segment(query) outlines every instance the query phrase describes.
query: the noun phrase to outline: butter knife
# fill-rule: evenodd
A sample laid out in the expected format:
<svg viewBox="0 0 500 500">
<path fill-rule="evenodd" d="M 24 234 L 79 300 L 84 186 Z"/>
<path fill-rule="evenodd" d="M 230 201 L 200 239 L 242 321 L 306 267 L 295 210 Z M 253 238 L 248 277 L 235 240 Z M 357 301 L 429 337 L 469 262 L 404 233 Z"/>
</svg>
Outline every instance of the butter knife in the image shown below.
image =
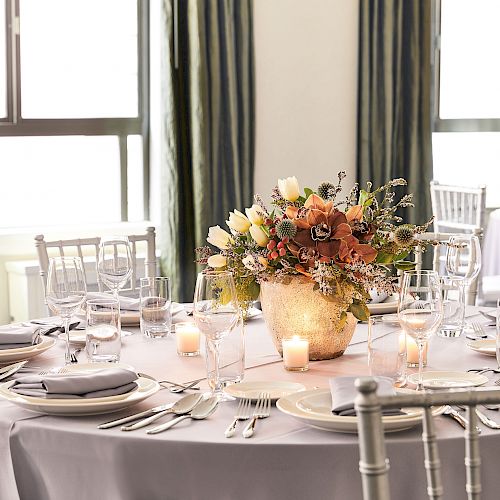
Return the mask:
<svg viewBox="0 0 500 500">
<path fill-rule="evenodd" d="M 104 423 L 99 425 L 97 429 L 106 429 L 122 425 L 123 424 L 137 420 L 154 415 L 157 413 L 167 410 L 173 407 L 175 403 L 167 403 L 169 404 L 160 405 L 144 411 L 139 413 L 134 414 L 115 420 Z"/>
</svg>

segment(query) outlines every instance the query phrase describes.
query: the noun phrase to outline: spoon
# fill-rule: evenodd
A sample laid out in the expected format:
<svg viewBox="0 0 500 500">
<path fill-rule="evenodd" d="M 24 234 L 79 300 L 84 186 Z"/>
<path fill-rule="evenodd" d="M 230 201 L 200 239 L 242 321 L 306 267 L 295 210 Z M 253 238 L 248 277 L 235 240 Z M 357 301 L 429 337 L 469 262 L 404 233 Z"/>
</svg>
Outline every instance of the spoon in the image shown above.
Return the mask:
<svg viewBox="0 0 500 500">
<path fill-rule="evenodd" d="M 212 414 L 216 410 L 218 403 L 218 399 L 214 396 L 203 401 L 196 405 L 194 409 L 189 414 L 183 415 L 170 421 L 170 422 L 155 427 L 147 432 L 147 434 L 154 434 L 162 432 L 172 427 L 178 423 L 188 418 L 197 420 L 201 420 L 206 418 Z"/>
<path fill-rule="evenodd" d="M 160 412 L 150 417 L 144 419 L 134 424 L 123 426 L 121 428 L 122 431 L 130 431 L 138 429 L 146 426 L 160 418 L 170 413 L 174 413 L 179 415 L 188 413 L 199 403 L 203 396 L 199 394 L 191 394 L 184 397 L 178 401 L 170 408 Z"/>
</svg>

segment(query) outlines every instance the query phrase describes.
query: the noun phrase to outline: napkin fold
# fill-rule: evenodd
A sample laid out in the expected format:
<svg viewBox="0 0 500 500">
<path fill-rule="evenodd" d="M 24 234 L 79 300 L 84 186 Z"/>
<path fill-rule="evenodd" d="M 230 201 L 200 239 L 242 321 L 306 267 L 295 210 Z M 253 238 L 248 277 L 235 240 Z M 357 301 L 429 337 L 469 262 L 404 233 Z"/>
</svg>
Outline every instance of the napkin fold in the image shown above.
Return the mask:
<svg viewBox="0 0 500 500">
<path fill-rule="evenodd" d="M 40 326 L 38 325 L 29 326 L 11 325 L 8 325 L 0 327 L 0 350 L 27 347 L 38 343 Z"/>
<path fill-rule="evenodd" d="M 140 311 L 140 298 L 135 298 L 123 296 L 119 296 L 119 300 L 120 310 L 125 311 Z M 109 299 L 114 297 L 109 294 L 102 292 L 87 292 L 87 300 L 104 299 Z"/>
<path fill-rule="evenodd" d="M 356 414 L 354 406 L 354 402 L 358 392 L 354 385 L 355 380 L 360 377 L 336 377 L 329 380 L 332 399 L 332 413 L 342 416 L 355 416 Z M 388 396 L 397 394 L 393 386 L 393 382 L 389 377 L 374 377 L 378 384 L 377 393 L 378 396 Z M 384 416 L 399 415 L 405 414 L 399 408 L 391 409 L 383 409 L 382 413 Z"/>
<path fill-rule="evenodd" d="M 137 376 L 133 371 L 120 368 L 110 368 L 101 370 L 82 373 L 54 374 L 42 375 L 31 375 L 20 378 L 10 387 L 11 391 L 22 395 L 50 399 L 87 399 L 114 396 L 128 393 L 139 386 L 136 382 Z"/>
</svg>

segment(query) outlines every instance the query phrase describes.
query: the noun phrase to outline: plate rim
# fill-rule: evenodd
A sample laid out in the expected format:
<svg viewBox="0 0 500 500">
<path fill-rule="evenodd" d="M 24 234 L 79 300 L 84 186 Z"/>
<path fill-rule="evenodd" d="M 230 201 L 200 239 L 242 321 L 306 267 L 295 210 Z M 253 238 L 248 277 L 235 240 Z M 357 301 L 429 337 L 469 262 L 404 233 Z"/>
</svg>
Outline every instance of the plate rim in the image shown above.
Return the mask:
<svg viewBox="0 0 500 500">
<path fill-rule="evenodd" d="M 38 351 L 42 352 L 50 348 L 56 343 L 56 339 L 46 336 L 41 336 L 41 341 L 37 344 L 20 348 L 6 349 L 0 350 L 0 359 L 3 357 L 2 354 L 10 355 L 20 353 L 18 354 L 23 354 L 30 353 Z M 52 345 L 45 345 L 50 344 Z"/>
<path fill-rule="evenodd" d="M 224 392 L 238 399 L 249 398 L 252 400 L 258 399 L 258 397 L 253 397 L 246 395 L 241 394 L 241 387 L 250 384 L 264 384 L 268 385 L 273 384 L 287 384 L 294 385 L 296 388 L 291 391 L 288 395 L 300 392 L 304 392 L 306 390 L 306 386 L 303 384 L 298 382 L 284 381 L 268 381 L 261 380 L 257 381 L 251 381 L 241 382 L 229 385 L 224 388 Z M 275 397 L 271 396 L 271 400 L 279 400 L 282 396 L 277 396 Z M 252 389 L 245 390 L 248 392 L 252 391 Z"/>
<path fill-rule="evenodd" d="M 423 384 L 425 388 L 425 379 L 427 374 L 436 374 L 440 373 L 457 374 L 464 375 L 471 378 L 476 378 L 478 381 L 472 385 L 474 387 L 478 387 L 483 385 L 488 382 L 489 379 L 485 376 L 478 373 L 457 371 L 455 370 L 430 370 L 432 371 L 423 372 Z M 407 379 L 412 383 L 416 384 L 418 381 L 418 373 L 414 373 L 409 375 Z M 451 388 L 471 387 L 470 385 L 459 386 L 455 385 Z M 451 386 L 443 386 L 439 387 L 449 389 Z M 440 386 L 433 385 L 432 388 L 437 388 Z M 479 383 L 479 380 L 483 380 L 483 381 Z"/>
</svg>

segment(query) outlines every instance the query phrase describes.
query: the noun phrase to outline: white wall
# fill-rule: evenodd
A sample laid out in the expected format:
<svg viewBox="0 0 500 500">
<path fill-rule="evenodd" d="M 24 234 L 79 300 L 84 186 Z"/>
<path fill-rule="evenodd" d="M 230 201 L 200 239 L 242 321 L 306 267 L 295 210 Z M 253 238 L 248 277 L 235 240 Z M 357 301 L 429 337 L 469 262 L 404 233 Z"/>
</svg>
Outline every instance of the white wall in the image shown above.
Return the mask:
<svg viewBox="0 0 500 500">
<path fill-rule="evenodd" d="M 297 177 L 301 186 L 315 188 L 324 180 L 335 181 L 337 171 L 346 170 L 349 176 L 343 181 L 347 192 L 355 180 L 358 34 L 358 2 L 354 0 L 254 0 L 255 73 L 256 77 L 256 158 L 255 191 L 267 198 L 277 179 L 293 175 Z"/>
</svg>

